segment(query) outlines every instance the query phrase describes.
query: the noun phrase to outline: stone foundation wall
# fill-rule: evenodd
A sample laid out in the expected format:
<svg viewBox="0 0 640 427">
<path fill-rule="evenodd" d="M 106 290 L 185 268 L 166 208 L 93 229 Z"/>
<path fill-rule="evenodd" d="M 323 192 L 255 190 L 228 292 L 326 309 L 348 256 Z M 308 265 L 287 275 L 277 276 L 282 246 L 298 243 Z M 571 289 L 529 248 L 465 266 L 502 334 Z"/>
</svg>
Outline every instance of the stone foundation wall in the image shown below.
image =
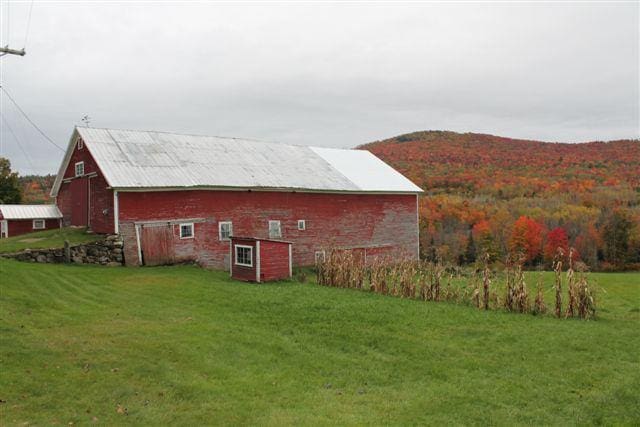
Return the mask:
<svg viewBox="0 0 640 427">
<path fill-rule="evenodd" d="M 1 254 L 1 256 L 27 262 L 52 263 L 99 264 L 97 265 L 120 266 L 124 264 L 123 241 L 119 236 L 113 235 L 107 237 L 101 241 L 85 244 L 74 245 L 63 248 L 41 249 L 28 249 L 20 252 L 9 254 Z"/>
</svg>

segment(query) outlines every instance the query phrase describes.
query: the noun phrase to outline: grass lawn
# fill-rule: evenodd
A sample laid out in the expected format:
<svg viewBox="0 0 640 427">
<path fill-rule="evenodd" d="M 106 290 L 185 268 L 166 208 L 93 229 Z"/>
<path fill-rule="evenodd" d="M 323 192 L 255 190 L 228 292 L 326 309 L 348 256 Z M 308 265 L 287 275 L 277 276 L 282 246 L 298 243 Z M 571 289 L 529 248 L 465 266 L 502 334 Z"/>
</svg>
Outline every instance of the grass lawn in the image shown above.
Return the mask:
<svg viewBox="0 0 640 427">
<path fill-rule="evenodd" d="M 640 273 L 592 275 L 606 293 L 600 293 L 598 321 L 563 320 L 476 309 L 448 304 L 407 300 L 358 291 L 289 282 L 261 285 L 232 282 L 226 274 L 192 267 L 120 268 L 32 264 L 0 259 L 0 418 L 2 425 L 33 424 L 170 424 L 189 425 L 216 424 L 433 424 L 557 424 L 640 424 Z"/>
<path fill-rule="evenodd" d="M 69 240 L 70 244 L 78 244 L 92 242 L 102 238 L 105 236 L 94 234 L 87 234 L 85 228 L 62 228 L 25 234 L 0 240 L 0 253 L 7 253 L 16 252 L 24 249 L 53 248 L 64 247 L 64 240 Z"/>
</svg>

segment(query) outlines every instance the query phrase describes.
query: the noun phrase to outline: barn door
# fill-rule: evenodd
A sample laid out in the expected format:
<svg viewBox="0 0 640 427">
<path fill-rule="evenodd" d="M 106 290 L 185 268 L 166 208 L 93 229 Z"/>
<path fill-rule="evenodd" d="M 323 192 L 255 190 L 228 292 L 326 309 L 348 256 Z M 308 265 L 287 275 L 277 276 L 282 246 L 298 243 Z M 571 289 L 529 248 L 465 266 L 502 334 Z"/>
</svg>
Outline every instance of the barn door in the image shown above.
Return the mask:
<svg viewBox="0 0 640 427">
<path fill-rule="evenodd" d="M 71 224 L 77 226 L 88 226 L 88 179 L 84 178 L 72 179 L 70 186 L 72 198 L 72 205 Z"/>
<path fill-rule="evenodd" d="M 173 234 L 173 226 L 169 224 L 154 225 L 142 225 L 141 247 L 143 264 L 148 266 L 172 264 L 174 261 Z"/>
</svg>

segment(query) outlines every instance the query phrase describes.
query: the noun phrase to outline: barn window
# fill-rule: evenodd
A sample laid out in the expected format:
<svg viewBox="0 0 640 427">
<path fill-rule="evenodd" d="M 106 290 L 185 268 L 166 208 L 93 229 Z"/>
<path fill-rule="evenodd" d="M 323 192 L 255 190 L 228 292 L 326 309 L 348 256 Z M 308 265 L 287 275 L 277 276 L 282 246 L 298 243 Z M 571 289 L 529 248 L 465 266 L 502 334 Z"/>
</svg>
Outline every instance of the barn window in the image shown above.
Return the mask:
<svg viewBox="0 0 640 427">
<path fill-rule="evenodd" d="M 304 220 L 298 220 L 297 223 L 298 224 L 297 226 L 298 230 L 302 230 L 300 231 L 306 230 L 306 221 Z"/>
<path fill-rule="evenodd" d="M 43 219 L 36 219 L 34 220 L 33 221 L 33 229 L 44 229 L 45 227 L 45 220 Z"/>
<path fill-rule="evenodd" d="M 235 264 L 238 265 L 251 267 L 253 266 L 252 259 L 252 255 L 253 247 L 251 246 L 239 245 L 235 245 Z"/>
<path fill-rule="evenodd" d="M 181 239 L 192 238 L 194 237 L 194 224 L 192 223 L 182 223 L 184 224 L 180 224 L 180 237 Z"/>
<path fill-rule="evenodd" d="M 229 240 L 232 234 L 232 222 L 230 221 L 222 221 L 224 222 L 219 222 L 219 240 L 223 241 L 224 240 Z"/>
<path fill-rule="evenodd" d="M 281 225 L 279 220 L 270 220 L 269 223 L 269 237 L 272 238 L 278 238 L 282 237 L 281 229 Z"/>
<path fill-rule="evenodd" d="M 75 163 L 75 175 L 76 177 L 84 175 L 84 162 L 83 161 Z"/>
<path fill-rule="evenodd" d="M 317 265 L 324 262 L 325 260 L 325 251 L 323 250 L 319 251 L 315 251 L 315 264 Z"/>
<path fill-rule="evenodd" d="M 78 150 L 82 150 L 84 148 L 84 144 L 82 139 L 79 137 L 78 136 L 77 142 L 77 146 Z"/>
</svg>

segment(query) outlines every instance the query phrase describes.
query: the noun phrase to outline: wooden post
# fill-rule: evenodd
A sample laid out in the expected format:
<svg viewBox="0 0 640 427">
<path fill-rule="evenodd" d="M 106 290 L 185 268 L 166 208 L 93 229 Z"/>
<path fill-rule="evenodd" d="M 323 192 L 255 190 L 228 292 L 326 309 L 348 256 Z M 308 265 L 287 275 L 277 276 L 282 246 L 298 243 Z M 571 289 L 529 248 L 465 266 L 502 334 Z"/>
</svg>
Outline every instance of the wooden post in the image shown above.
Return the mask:
<svg viewBox="0 0 640 427">
<path fill-rule="evenodd" d="M 71 256 L 70 249 L 70 245 L 68 240 L 65 240 L 64 243 L 64 260 L 67 264 L 71 262 Z"/>
</svg>

